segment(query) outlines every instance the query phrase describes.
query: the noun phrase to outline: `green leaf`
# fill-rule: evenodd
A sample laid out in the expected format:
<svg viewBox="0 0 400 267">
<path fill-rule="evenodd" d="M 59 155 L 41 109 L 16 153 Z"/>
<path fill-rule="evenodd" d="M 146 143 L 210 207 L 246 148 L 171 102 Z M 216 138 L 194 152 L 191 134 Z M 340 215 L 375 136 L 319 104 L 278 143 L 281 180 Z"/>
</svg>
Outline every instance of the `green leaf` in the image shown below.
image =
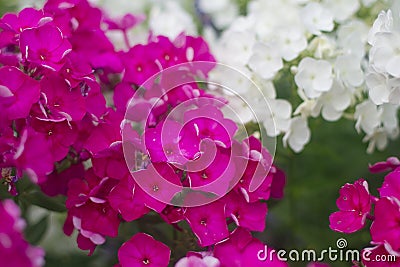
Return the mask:
<svg viewBox="0 0 400 267">
<path fill-rule="evenodd" d="M 48 225 L 48 215 L 45 215 L 36 223 L 27 227 L 25 231 L 25 237 L 29 243 L 36 245 L 37 244 L 41 241 L 46 232 Z"/>
<path fill-rule="evenodd" d="M 66 210 L 64 199 L 59 197 L 49 197 L 38 191 L 35 191 L 24 194 L 20 196 L 22 199 L 27 201 L 27 202 L 32 204 L 46 209 L 51 211 L 60 212 L 65 212 Z"/>
</svg>

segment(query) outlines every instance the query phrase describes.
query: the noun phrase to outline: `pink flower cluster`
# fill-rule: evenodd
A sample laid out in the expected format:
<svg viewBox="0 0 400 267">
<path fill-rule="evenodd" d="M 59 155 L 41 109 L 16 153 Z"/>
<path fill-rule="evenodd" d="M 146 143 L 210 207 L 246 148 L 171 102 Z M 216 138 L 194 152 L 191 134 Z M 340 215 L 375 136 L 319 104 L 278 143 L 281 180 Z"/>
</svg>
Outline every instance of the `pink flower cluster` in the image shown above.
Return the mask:
<svg viewBox="0 0 400 267">
<path fill-rule="evenodd" d="M 372 173 L 390 171 L 385 177 L 384 182 L 379 190 L 379 197 L 374 196 L 369 193 L 367 180 L 360 179 L 353 183 L 344 185 L 340 190 L 340 196 L 336 201 L 339 211 L 330 215 L 330 228 L 336 231 L 344 233 L 353 233 L 363 228 L 367 223 L 367 218 L 373 222 L 370 227 L 371 241 L 373 247 L 365 248 L 362 254 L 362 264 L 367 267 L 384 266 L 398 266 L 400 262 L 400 162 L 397 158 L 391 157 L 385 162 L 379 162 L 373 165 L 369 168 Z M 391 260 L 378 260 L 381 259 L 390 259 L 389 255 L 395 256 L 395 261 Z"/>
<path fill-rule="evenodd" d="M 285 174 L 272 164 L 272 156 L 253 135 L 240 141 L 234 139 L 238 127 L 232 120 L 225 118 L 222 109 L 227 101 L 206 92 L 196 81 L 199 76 L 204 80 L 216 62 L 203 39 L 182 34 L 172 41 L 163 36 L 149 36 L 148 42 L 130 47 L 128 51 L 117 51 L 106 35 L 107 31 L 117 30 L 124 33 L 144 18 L 129 15 L 113 20 L 106 16 L 101 9 L 91 6 L 87 0 L 48 0 L 42 10 L 27 8 L 16 14 L 5 14 L 0 21 L 0 104 L 2 112 L 0 116 L 0 165 L 3 179 L 7 182 L 12 193 L 17 194 L 14 184 L 25 175 L 40 186 L 45 193 L 51 196 L 62 194 L 67 196 L 66 204 L 68 214 L 63 231 L 70 236 L 75 229 L 79 232 L 77 239 L 78 247 L 92 254 L 96 247 L 106 242 L 106 237 L 117 237 L 120 223 L 133 221 L 152 211 L 181 232 L 178 223 L 186 221 L 198 239 L 199 246 L 208 248 L 207 253 L 190 253 L 178 266 L 243 266 L 250 262 L 252 266 L 273 266 L 257 260 L 257 251 L 264 247 L 260 241 L 252 237 L 250 231 L 264 231 L 267 208 L 265 201 L 271 197 L 282 198 L 285 181 Z M 121 266 L 167 266 L 170 259 L 170 249 L 147 234 L 139 233 L 121 246 L 118 255 Z M 189 65 L 165 76 L 153 76 L 162 71 L 185 63 Z M 182 84 L 170 87 L 171 80 L 180 80 Z M 134 122 L 143 124 L 140 133 L 134 126 Z M 209 62 L 199 67 L 194 62 Z M 286 265 L 277 261 L 276 266 Z"/>
<path fill-rule="evenodd" d="M 22 232 L 25 227 L 25 221 L 20 216 L 20 211 L 17 205 L 12 200 L 5 200 L 0 203 L 0 261 L 7 266 L 24 267 L 39 267 L 44 265 L 44 252 L 41 248 L 32 246 L 23 238 Z"/>
</svg>

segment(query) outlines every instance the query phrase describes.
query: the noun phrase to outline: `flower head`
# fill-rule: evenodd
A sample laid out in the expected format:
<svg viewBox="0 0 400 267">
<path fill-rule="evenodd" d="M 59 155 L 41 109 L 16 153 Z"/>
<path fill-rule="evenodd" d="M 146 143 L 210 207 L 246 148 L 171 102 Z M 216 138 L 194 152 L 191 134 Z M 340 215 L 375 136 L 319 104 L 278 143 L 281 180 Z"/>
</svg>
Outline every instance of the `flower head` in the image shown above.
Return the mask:
<svg viewBox="0 0 400 267">
<path fill-rule="evenodd" d="M 353 184 L 347 184 L 343 186 L 340 190 L 340 196 L 337 200 L 337 205 L 340 211 L 334 213 L 329 217 L 330 222 L 330 226 L 333 230 L 346 233 L 351 233 L 361 229 L 365 224 L 366 218 L 370 211 L 371 207 L 371 197 L 368 190 L 368 185 L 366 181 L 362 179 L 360 179 Z"/>
<path fill-rule="evenodd" d="M 121 246 L 118 252 L 118 257 L 121 267 L 164 267 L 168 265 L 170 258 L 170 250 L 167 246 L 151 237 L 151 236 L 143 233 L 139 233 L 135 235 Z"/>
<path fill-rule="evenodd" d="M 62 60 L 64 59 L 65 55 L 71 51 L 71 44 L 63 35 L 59 28 L 53 25 L 47 24 L 40 27 L 27 29 L 22 32 L 20 36 L 20 47 L 23 57 L 29 62 L 37 66 L 41 66 L 56 71 L 60 70 L 63 64 Z"/>
</svg>

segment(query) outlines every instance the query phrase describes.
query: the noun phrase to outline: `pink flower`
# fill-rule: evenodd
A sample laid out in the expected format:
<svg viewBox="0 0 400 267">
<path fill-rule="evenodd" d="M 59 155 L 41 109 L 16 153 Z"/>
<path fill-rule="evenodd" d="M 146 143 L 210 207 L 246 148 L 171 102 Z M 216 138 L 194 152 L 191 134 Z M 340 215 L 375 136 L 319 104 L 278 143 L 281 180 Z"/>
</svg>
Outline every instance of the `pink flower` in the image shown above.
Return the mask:
<svg viewBox="0 0 400 267">
<path fill-rule="evenodd" d="M 211 255 L 203 255 L 199 253 L 187 253 L 189 254 L 185 257 L 181 259 L 176 263 L 175 267 L 220 267 L 220 263 L 219 260 Z"/>
<path fill-rule="evenodd" d="M 74 50 L 79 56 L 81 60 L 91 65 L 96 71 L 100 78 L 105 84 L 110 82 L 107 76 L 112 73 L 121 73 L 123 70 L 123 66 L 122 61 L 118 53 L 114 52 L 114 46 L 101 29 L 87 29 L 83 30 L 79 30 L 74 33 L 69 40 L 73 46 Z M 85 22 L 87 19 L 85 17 Z"/>
<path fill-rule="evenodd" d="M 368 190 L 368 185 L 366 181 L 362 179 L 358 179 L 354 184 L 347 184 L 343 186 L 340 190 L 340 197 L 338 198 L 336 203 L 340 211 L 334 213 L 330 215 L 330 228 L 336 231 L 346 233 L 351 233 L 359 230 L 364 227 L 367 216 L 369 214 L 371 207 L 371 197 Z"/>
<path fill-rule="evenodd" d="M 68 186 L 69 181 L 73 179 L 83 179 L 85 172 L 84 167 L 82 163 L 76 164 L 71 164 L 71 166 L 65 170 L 61 171 L 54 170 L 51 174 L 47 175 L 46 180 L 39 184 L 43 192 L 50 196 L 55 196 L 59 194 L 65 195 L 67 194 Z"/>
<path fill-rule="evenodd" d="M 111 207 L 107 198 L 111 190 L 116 184 L 118 180 L 112 179 L 107 177 L 103 178 L 98 177 L 93 173 L 93 169 L 89 169 L 85 175 L 85 180 L 75 179 L 71 180 L 68 185 L 68 197 L 66 202 L 66 206 L 68 210 L 68 217 L 65 223 L 64 232 L 69 236 L 72 232 L 74 226 L 79 232 L 80 236 L 78 236 L 78 244 L 86 249 L 90 250 L 89 254 L 93 253 L 95 246 L 105 242 L 104 236 L 116 237 L 118 233 L 118 229 L 120 222 L 117 212 Z"/>
<path fill-rule="evenodd" d="M 185 215 L 187 221 L 195 234 L 199 240 L 200 246 L 209 246 L 214 244 L 226 238 L 229 234 L 225 218 L 224 209 L 224 205 L 221 201 L 217 201 L 210 204 L 205 205 L 191 208 L 187 208 Z"/>
<path fill-rule="evenodd" d="M 39 103 L 35 105 L 33 114 L 42 120 L 54 121 L 57 122 L 65 120 L 72 121 L 80 121 L 86 113 L 85 102 L 80 90 L 70 88 L 69 86 L 61 76 L 55 75 L 47 75 L 40 82 L 42 93 Z"/>
<path fill-rule="evenodd" d="M 47 24 L 36 28 L 25 29 L 20 36 L 20 48 L 24 59 L 37 66 L 41 66 L 56 71 L 60 70 L 63 64 L 62 60 L 71 50 L 71 45 L 67 39 L 65 39 L 60 29 L 53 25 Z"/>
<path fill-rule="evenodd" d="M 60 72 L 64 78 L 68 81 L 69 85 L 73 88 L 77 87 L 79 85 L 83 85 L 87 83 L 95 83 L 95 78 L 93 75 L 93 70 L 91 65 L 87 62 L 83 60 L 78 53 L 73 51 L 67 55 L 65 59 L 65 63 Z M 102 104 L 98 103 L 100 105 Z"/>
<path fill-rule="evenodd" d="M 282 198 L 284 187 L 286 183 L 286 178 L 284 172 L 272 164 L 272 157 L 267 149 L 263 147 L 260 141 L 253 136 L 251 136 L 242 142 L 244 153 L 247 158 L 247 163 L 243 174 L 239 182 L 235 188 L 235 190 L 243 194 L 248 202 L 255 202 L 261 200 L 268 200 L 271 195 L 275 198 Z"/>
<path fill-rule="evenodd" d="M 284 190 L 286 183 L 286 176 L 283 170 L 280 169 L 275 166 L 275 171 L 274 173 L 274 168 L 271 168 L 271 173 L 273 173 L 273 179 L 272 179 L 270 196 L 273 198 L 278 199 L 280 199 L 284 197 Z"/>
<path fill-rule="evenodd" d="M 163 211 L 159 214 L 161 218 L 170 224 L 175 224 L 183 220 L 184 220 L 184 213 L 185 209 L 180 207 L 177 207 L 169 205 L 166 207 L 165 207 Z"/>
<path fill-rule="evenodd" d="M 182 127 L 180 123 L 173 120 L 166 120 L 161 122 L 154 128 L 146 128 L 144 135 L 145 145 L 152 162 L 164 162 L 184 164 L 189 160 L 193 159 L 197 152 L 199 154 L 199 145 L 200 141 L 196 135 L 187 129 Z"/>
<path fill-rule="evenodd" d="M 394 198 L 389 198 L 386 197 L 379 199 L 375 206 L 375 213 L 374 211 L 375 219 L 371 226 L 370 232 L 371 232 L 372 241 L 377 244 L 386 244 L 390 246 L 391 250 L 396 251 L 398 254 L 400 251 L 400 229 L 399 225 L 400 219 L 400 203 L 398 199 Z"/>
<path fill-rule="evenodd" d="M 17 176 L 22 178 L 23 173 L 27 173 L 33 182 L 37 183 L 43 181 L 46 175 L 50 173 L 53 169 L 53 158 L 50 152 L 50 148 L 47 143 L 43 135 L 37 133 L 30 128 L 22 130 L 20 142 L 13 157 L 13 161 L 17 170 Z"/>
<path fill-rule="evenodd" d="M 396 267 L 400 265 L 400 259 L 399 255 L 395 255 L 388 252 L 384 245 L 377 245 L 377 246 L 370 248 L 366 248 L 360 253 L 363 266 L 368 267 Z"/>
<path fill-rule="evenodd" d="M 239 194 L 234 191 L 232 191 L 222 200 L 226 202 L 225 212 L 226 216 L 232 218 L 237 225 L 252 231 L 258 231 L 262 232 L 265 228 L 265 223 L 267 212 L 267 204 L 261 202 L 247 203 L 243 196 Z"/>
<path fill-rule="evenodd" d="M 257 239 L 252 237 L 251 233 L 243 228 L 239 227 L 232 232 L 227 240 L 224 241 L 217 244 L 214 249 L 214 257 L 218 258 L 221 264 L 221 267 L 237 267 L 241 266 L 262 267 L 287 267 L 288 265 L 278 260 L 276 253 L 270 253 L 271 249 L 267 247 L 262 242 Z M 268 254 L 273 255 L 270 258 Z M 261 259 L 257 258 L 262 255 Z M 264 256 L 266 260 L 262 260 Z"/>
<path fill-rule="evenodd" d="M 375 173 L 383 172 L 392 170 L 400 166 L 400 161 L 398 158 L 394 157 L 390 157 L 384 162 L 378 162 L 374 164 L 369 166 L 369 168 L 370 172 Z"/>
<path fill-rule="evenodd" d="M 115 142 L 110 145 L 110 147 L 103 150 L 95 154 L 92 160 L 93 168 L 96 175 L 100 177 L 110 177 L 119 180 L 125 177 L 130 175 L 125 160 L 122 146 L 121 142 Z"/>
<path fill-rule="evenodd" d="M 120 18 L 114 19 L 105 19 L 104 22 L 108 25 L 108 29 L 111 30 L 117 30 L 126 31 L 135 26 L 139 24 L 145 20 L 145 15 L 137 15 L 135 16 L 131 14 L 126 14 Z"/>
<path fill-rule="evenodd" d="M 234 179 L 235 175 L 235 170 L 232 159 L 231 149 L 225 149 L 217 146 L 212 142 L 208 138 L 202 142 L 202 147 L 206 147 L 201 149 L 201 156 L 193 162 L 190 166 L 193 168 L 200 169 L 200 171 L 194 172 L 189 172 L 188 177 L 191 187 L 198 187 L 210 184 L 214 182 L 218 182 L 219 183 L 217 187 L 213 187 L 213 193 L 220 193 L 224 194 L 229 191 L 228 187 Z M 211 148 L 207 148 L 207 146 L 215 147 L 215 153 Z M 229 178 L 223 183 L 221 183 L 224 178 Z M 201 167 L 206 166 L 205 169 Z"/>
<path fill-rule="evenodd" d="M 136 190 L 135 194 L 140 194 L 146 206 L 150 208 L 159 213 L 168 205 L 165 203 L 170 203 L 175 195 L 182 190 L 180 178 L 175 171 L 171 166 L 165 163 L 152 163 L 145 169 L 133 172 L 132 174 L 135 180 L 139 186 L 134 190 Z"/>
<path fill-rule="evenodd" d="M 385 178 L 381 188 L 378 189 L 381 197 L 394 197 L 400 200 L 400 168 L 396 168 L 395 170 L 388 174 Z"/>
<path fill-rule="evenodd" d="M 212 105 L 205 105 L 195 109 L 190 110 L 184 113 L 184 118 L 185 124 L 184 128 L 187 128 L 194 132 L 201 139 L 209 138 L 219 145 L 226 148 L 230 147 L 232 143 L 233 137 L 237 130 L 237 125 L 232 120 L 224 118 L 224 116 L 220 109 Z"/>
<path fill-rule="evenodd" d="M 123 55 L 122 60 L 125 67 L 125 72 L 123 77 L 123 81 L 135 84 L 140 85 L 153 75 L 160 71 L 160 69 L 156 63 L 153 55 L 154 51 L 150 49 L 145 45 L 140 44 L 131 48 L 127 53 Z"/>
<path fill-rule="evenodd" d="M 0 260 L 4 266 L 23 267 L 39 267 L 44 265 L 44 250 L 38 247 L 34 247 L 24 240 L 22 233 L 25 227 L 25 222 L 21 217 L 20 211 L 17 205 L 12 200 L 5 200 L 0 203 Z"/>
<path fill-rule="evenodd" d="M 90 115 L 86 115 L 81 122 L 79 126 L 80 128 L 78 138 L 78 142 L 74 145 L 76 145 L 77 150 L 86 149 L 94 154 L 99 152 L 109 147 L 113 143 L 117 141 L 121 141 L 120 125 L 122 120 L 122 115 L 116 112 L 109 108 L 101 117 L 97 118 Z"/>
<path fill-rule="evenodd" d="M 135 184 L 134 180 L 129 174 L 120 180 L 120 181 L 111 191 L 108 197 L 111 206 L 115 211 L 119 212 L 124 220 L 128 221 L 132 221 L 137 219 L 148 213 L 150 210 L 145 204 L 145 199 L 143 198 L 143 194 L 140 190 L 139 186 Z"/>
<path fill-rule="evenodd" d="M 33 129 L 37 132 L 43 134 L 52 154 L 54 162 L 62 160 L 68 153 L 71 145 L 75 142 L 77 136 L 76 125 L 70 124 L 65 120 L 60 122 L 44 121 L 37 119 L 32 119 L 32 125 Z"/>
<path fill-rule="evenodd" d="M 167 267 L 170 259 L 170 249 L 164 244 L 156 240 L 149 235 L 143 233 L 139 233 L 135 235 L 121 246 L 118 252 L 118 257 L 121 267 Z"/>
<path fill-rule="evenodd" d="M 39 100 L 40 90 L 39 83 L 30 77 L 23 73 L 17 68 L 5 66 L 0 69 L 0 107 L 2 111 L 1 116 L 10 120 L 18 119 L 27 117 L 33 104 Z"/>
<path fill-rule="evenodd" d="M 47 18 L 42 10 L 37 10 L 33 8 L 26 8 L 21 10 L 18 14 L 8 13 L 3 16 L 0 20 L 0 27 L 3 31 L 0 34 L 1 39 L 2 39 L 1 43 L 8 44 L 6 45 L 15 44 L 16 45 L 19 38 L 19 34 L 26 29 L 40 26 L 52 20 L 51 16 Z"/>
</svg>

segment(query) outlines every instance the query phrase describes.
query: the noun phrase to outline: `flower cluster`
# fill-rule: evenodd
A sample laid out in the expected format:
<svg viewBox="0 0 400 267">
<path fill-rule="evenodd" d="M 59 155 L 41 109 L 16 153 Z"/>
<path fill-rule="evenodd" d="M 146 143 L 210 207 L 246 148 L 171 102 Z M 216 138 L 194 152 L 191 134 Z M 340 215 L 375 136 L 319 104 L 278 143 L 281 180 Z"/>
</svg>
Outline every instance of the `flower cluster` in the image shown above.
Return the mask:
<svg viewBox="0 0 400 267">
<path fill-rule="evenodd" d="M 357 1 L 284 1 L 252 1 L 248 3 L 246 15 L 235 19 L 232 23 L 213 44 L 217 58 L 222 62 L 236 67 L 250 77 L 262 88 L 269 99 L 272 115 L 276 120 L 276 132 L 269 131 L 267 135 L 274 136 L 283 134 L 284 145 L 288 145 L 296 152 L 300 152 L 310 140 L 311 133 L 307 122 L 309 117 L 317 117 L 321 115 L 326 121 L 335 121 L 341 118 L 347 109 L 357 104 L 359 100 L 358 96 L 363 88 L 364 80 L 364 73 L 361 66 L 364 60 L 367 25 L 355 15 L 362 5 Z M 278 96 L 288 89 L 297 92 L 297 97 L 302 101 L 294 110 L 292 106 L 300 102 L 293 99 L 278 99 Z M 265 129 L 271 129 L 271 120 L 267 118 L 264 122 Z M 282 79 L 291 80 L 290 88 L 280 82 Z M 361 115 L 356 113 L 353 115 L 358 119 Z M 251 106 L 258 106 L 255 101 Z M 333 27 L 336 22 L 338 27 Z M 245 93 L 251 93 L 250 89 Z"/>
<path fill-rule="evenodd" d="M 399 46 L 398 29 L 398 7 L 396 1 L 356 0 L 343 1 L 339 0 L 327 0 L 319 1 L 309 0 L 267 1 L 261 0 L 247 1 L 243 4 L 233 0 L 210 2 L 205 0 L 191 1 L 158 1 L 129 5 L 123 4 L 115 5 L 114 1 L 101 0 L 101 3 L 113 10 L 127 8 L 144 13 L 149 10 L 148 28 L 156 33 L 163 32 L 171 37 L 177 36 L 180 31 L 195 33 L 194 22 L 201 20 L 200 32 L 206 37 L 218 61 L 233 67 L 254 81 L 268 99 L 270 114 L 265 115 L 265 103 L 254 97 L 257 93 L 252 84 L 244 81 L 242 76 L 232 77 L 214 69 L 210 74 L 216 81 L 226 84 L 241 84 L 240 88 L 236 88 L 238 94 L 250 96 L 250 105 L 258 114 L 267 130 L 267 134 L 272 137 L 283 135 L 283 143 L 297 153 L 302 151 L 311 138 L 311 131 L 308 124 L 311 118 L 321 117 L 327 121 L 335 121 L 344 118 L 354 121 L 357 132 L 365 134 L 364 142 L 370 142 L 367 151 L 371 152 L 376 148 L 382 150 L 387 146 L 388 140 L 398 136 L 399 123 L 395 116 L 398 109 L 398 74 L 396 69 L 398 58 L 396 52 Z M 251 121 L 248 108 L 237 102 L 237 107 L 243 121 Z M 375 18 L 383 7 L 390 8 L 392 2 L 394 11 L 382 12 L 371 26 L 370 20 Z M 168 23 L 160 23 L 162 19 L 168 17 Z M 275 119 L 276 127 L 270 127 L 273 123 L 271 118 Z"/>
<path fill-rule="evenodd" d="M 178 264 L 185 266 L 197 261 L 216 266 L 231 266 L 232 258 L 226 256 L 227 251 L 237 254 L 236 264 L 257 260 L 256 250 L 264 244 L 252 237 L 250 231 L 264 231 L 267 212 L 266 202 L 270 197 L 282 198 L 285 181 L 285 174 L 272 163 L 273 157 L 257 138 L 250 136 L 241 139 L 235 138 L 239 130 L 237 123 L 223 113 L 229 102 L 203 86 L 216 62 L 203 38 L 178 34 L 173 39 L 150 32 L 143 43 L 132 45 L 128 32 L 143 20 L 143 15 L 135 16 L 128 14 L 118 18 L 112 18 L 85 0 L 48 0 L 43 9 L 25 8 L 17 14 L 9 13 L 0 19 L 0 102 L 2 113 L 0 117 L 0 163 L 2 177 L 13 194 L 18 194 L 15 185 L 23 176 L 27 176 L 49 196 L 66 195 L 67 216 L 63 231 L 68 235 L 78 230 L 77 243 L 80 248 L 92 254 L 97 246 L 105 243 L 107 237 L 117 237 L 120 224 L 148 216 L 158 215 L 167 223 L 182 231 L 181 224 L 186 224 L 197 237 L 199 248 L 207 247 L 209 251 L 190 254 Z M 147 234 L 138 233 L 120 247 L 118 255 L 121 266 L 166 266 L 170 260 L 170 249 Z M 126 50 L 118 50 L 112 40 L 114 33 L 122 34 Z"/>
<path fill-rule="evenodd" d="M 6 14 L 0 19 L 1 36 L 0 81 L 2 92 L 0 99 L 2 113 L 0 118 L 1 128 L 1 169 L 10 171 L 11 185 L 26 173 L 35 183 L 42 185 L 44 190 L 51 195 L 66 192 L 66 184 L 71 176 L 79 177 L 83 167 L 82 162 L 88 159 L 91 154 L 108 146 L 119 138 L 118 126 L 121 119 L 115 111 L 107 107 L 100 86 L 111 86 L 111 75 L 122 72 L 123 66 L 120 57 L 101 28 L 101 10 L 90 6 L 85 0 L 74 3 L 59 1 L 48 1 L 42 11 L 28 7 L 17 14 Z M 67 173 L 62 172 L 67 168 L 61 166 L 71 166 Z M 94 18 L 87 21 L 87 14 Z M 103 83 L 98 83 L 96 78 L 102 79 Z"/>
<path fill-rule="evenodd" d="M 373 247 L 364 248 L 362 255 L 362 264 L 367 267 L 372 266 L 397 266 L 400 261 L 400 245 L 399 241 L 400 229 L 399 221 L 400 217 L 400 194 L 399 190 L 400 172 L 400 162 L 396 157 L 388 158 L 386 162 L 379 162 L 373 165 L 369 168 L 372 173 L 390 171 L 385 177 L 382 186 L 378 189 L 379 193 L 379 197 L 374 196 L 369 193 L 367 180 L 360 179 L 353 183 L 344 185 L 340 190 L 340 196 L 337 200 L 337 206 L 340 210 L 330 215 L 330 228 L 336 231 L 344 233 L 352 233 L 361 229 L 367 225 L 367 219 L 373 221 L 370 227 L 371 243 Z M 392 255 L 392 260 L 383 261 L 375 260 L 377 255 L 385 256 L 385 259 L 390 259 L 388 255 Z"/>
<path fill-rule="evenodd" d="M 24 240 L 22 233 L 25 227 L 25 221 L 20 216 L 20 211 L 17 205 L 11 200 L 5 200 L 0 203 L 1 230 L 0 228 L 0 261 L 8 266 L 25 267 L 39 267 L 44 265 L 44 250 L 38 247 L 31 246 L 28 242 Z"/>
</svg>

